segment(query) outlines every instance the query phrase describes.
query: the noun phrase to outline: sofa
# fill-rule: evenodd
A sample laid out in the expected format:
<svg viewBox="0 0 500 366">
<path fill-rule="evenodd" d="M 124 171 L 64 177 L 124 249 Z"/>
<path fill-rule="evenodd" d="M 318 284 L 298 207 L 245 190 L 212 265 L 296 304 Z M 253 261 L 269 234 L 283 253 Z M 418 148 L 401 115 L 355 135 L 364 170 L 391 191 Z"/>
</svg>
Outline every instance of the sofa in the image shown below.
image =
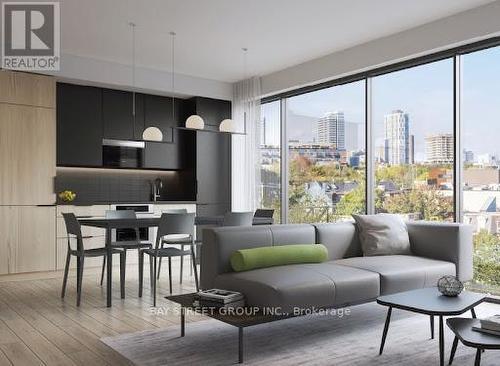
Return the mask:
<svg viewBox="0 0 500 366">
<path fill-rule="evenodd" d="M 204 230 L 201 251 L 201 289 L 218 288 L 237 291 L 245 294 L 247 305 L 262 307 L 278 307 L 286 311 L 298 308 L 327 307 L 341 307 L 373 301 L 379 296 L 414 289 L 436 286 L 437 280 L 444 275 L 455 275 L 462 281 L 472 280 L 472 228 L 468 225 L 449 223 L 412 222 L 407 224 L 411 248 L 411 255 L 391 255 L 364 257 L 362 251 L 356 224 L 349 222 L 320 224 L 298 224 L 240 227 L 219 227 Z M 320 243 L 328 248 L 328 261 L 322 263 L 285 265 L 239 272 L 233 272 L 230 263 L 230 256 L 235 250 L 268 246 L 302 244 L 314 245 Z"/>
</svg>

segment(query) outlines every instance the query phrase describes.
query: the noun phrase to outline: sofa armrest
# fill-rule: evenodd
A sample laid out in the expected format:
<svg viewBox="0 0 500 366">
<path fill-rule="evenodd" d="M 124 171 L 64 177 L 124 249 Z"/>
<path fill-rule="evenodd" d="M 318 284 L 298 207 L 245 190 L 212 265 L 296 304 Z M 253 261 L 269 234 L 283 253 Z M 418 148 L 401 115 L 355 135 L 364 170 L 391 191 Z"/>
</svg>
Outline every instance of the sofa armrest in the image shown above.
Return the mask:
<svg viewBox="0 0 500 366">
<path fill-rule="evenodd" d="M 457 277 L 462 281 L 468 281 L 472 279 L 473 275 L 473 231 L 470 225 L 451 223 L 417 222 L 411 222 L 407 224 L 411 246 L 411 250 L 414 255 L 452 262 L 456 265 Z"/>
</svg>

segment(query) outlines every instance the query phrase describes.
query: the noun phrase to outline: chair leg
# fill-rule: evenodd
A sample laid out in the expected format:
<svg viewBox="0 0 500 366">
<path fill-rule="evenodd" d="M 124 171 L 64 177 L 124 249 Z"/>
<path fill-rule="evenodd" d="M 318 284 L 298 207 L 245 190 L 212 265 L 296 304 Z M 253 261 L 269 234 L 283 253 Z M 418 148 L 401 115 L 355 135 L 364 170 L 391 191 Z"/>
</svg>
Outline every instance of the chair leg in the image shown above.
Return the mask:
<svg viewBox="0 0 500 366">
<path fill-rule="evenodd" d="M 82 289 L 83 276 L 84 260 L 84 256 L 79 256 L 81 257 L 77 257 L 79 262 L 77 280 L 77 307 L 79 307 L 80 306 Z"/>
<path fill-rule="evenodd" d="M 126 261 L 126 250 L 122 250 L 124 251 L 120 254 L 120 286 L 121 298 L 124 299 L 125 297 L 125 281 Z"/>
<path fill-rule="evenodd" d="M 199 285 L 198 274 L 196 263 L 195 250 L 195 246 L 193 245 L 191 245 L 191 249 L 192 265 L 194 273 L 195 279 L 196 290 L 198 293 L 199 289 Z"/>
<path fill-rule="evenodd" d="M 156 258 L 151 255 L 149 256 L 150 264 L 150 286 L 151 292 L 153 289 L 153 284 L 156 274 L 153 263 L 153 260 Z"/>
<path fill-rule="evenodd" d="M 153 274 L 152 278 L 153 282 L 153 306 L 156 307 L 156 281 L 157 263 L 157 258 L 152 256 L 150 257 L 153 258 Z"/>
<path fill-rule="evenodd" d="M 169 284 L 169 291 L 171 295 L 172 293 L 172 265 L 171 258 L 169 255 L 168 260 L 168 266 Z"/>
<path fill-rule="evenodd" d="M 162 260 L 162 257 L 159 257 L 158 271 L 156 279 L 157 278 L 159 281 L 161 269 Z M 160 247 L 163 249 L 164 246 L 162 242 Z"/>
<path fill-rule="evenodd" d="M 103 281 L 105 272 L 106 262 L 106 256 L 103 256 L 103 261 L 101 274 L 100 285 L 101 286 L 103 285 Z"/>
<path fill-rule="evenodd" d="M 68 274 L 71 256 L 68 249 L 65 266 L 64 273 L 62 288 L 61 294 L 61 298 L 64 298 L 65 296 L 66 289 L 67 283 Z"/>
<path fill-rule="evenodd" d="M 180 284 L 182 284 L 183 278 L 183 269 L 184 257 L 181 253 L 180 260 Z M 181 245 L 181 252 L 185 251 L 184 250 L 184 245 Z"/>
<path fill-rule="evenodd" d="M 138 253 L 139 265 L 139 290 L 138 297 L 142 297 L 143 289 L 144 261 L 144 252 L 139 249 Z"/>
</svg>

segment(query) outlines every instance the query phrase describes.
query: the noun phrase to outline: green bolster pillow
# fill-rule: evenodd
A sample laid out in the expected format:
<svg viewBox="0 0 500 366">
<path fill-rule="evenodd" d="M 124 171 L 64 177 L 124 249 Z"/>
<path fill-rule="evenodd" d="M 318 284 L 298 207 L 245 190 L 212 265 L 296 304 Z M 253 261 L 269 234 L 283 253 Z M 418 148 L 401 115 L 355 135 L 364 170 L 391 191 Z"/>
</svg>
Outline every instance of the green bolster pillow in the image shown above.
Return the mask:
<svg viewBox="0 0 500 366">
<path fill-rule="evenodd" d="M 328 260 L 328 250 L 323 244 L 306 244 L 304 245 L 294 245 L 272 246 L 237 250 L 231 254 L 230 261 L 233 270 L 237 272 L 246 271 L 254 269 L 293 264 L 310 263 L 320 263 Z"/>
</svg>

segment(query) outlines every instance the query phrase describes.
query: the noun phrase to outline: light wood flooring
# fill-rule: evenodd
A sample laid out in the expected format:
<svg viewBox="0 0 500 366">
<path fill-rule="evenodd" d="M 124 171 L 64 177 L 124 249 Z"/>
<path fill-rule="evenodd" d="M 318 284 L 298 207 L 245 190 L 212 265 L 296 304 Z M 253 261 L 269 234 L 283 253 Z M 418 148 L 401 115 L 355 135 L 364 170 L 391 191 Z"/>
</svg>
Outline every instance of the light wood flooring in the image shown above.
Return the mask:
<svg viewBox="0 0 500 366">
<path fill-rule="evenodd" d="M 152 300 L 149 289 L 149 269 L 145 268 L 144 294 L 142 298 L 138 298 L 138 282 L 137 265 L 131 265 L 127 267 L 126 298 L 120 300 L 118 268 L 114 270 L 113 305 L 110 309 L 105 306 L 105 286 L 99 286 L 100 268 L 85 268 L 84 275 L 82 302 L 80 307 L 76 308 L 76 280 L 75 273 L 70 274 L 65 300 L 60 298 L 62 273 L 58 272 L 32 274 L 12 276 L 0 276 L 0 365 L 93 365 L 126 365 L 130 363 L 98 339 L 102 337 L 170 326 L 179 323 L 180 319 L 173 312 L 165 311 L 158 313 L 152 313 Z M 179 285 L 179 271 L 174 266 L 173 289 L 174 293 L 194 292 L 194 279 L 189 273 L 189 268 L 186 261 L 183 285 Z M 162 274 L 158 287 L 157 306 L 165 309 L 174 305 L 162 297 L 168 295 L 167 266 L 162 267 Z M 193 316 L 186 320 L 190 321 L 202 320 L 201 316 Z"/>
</svg>

